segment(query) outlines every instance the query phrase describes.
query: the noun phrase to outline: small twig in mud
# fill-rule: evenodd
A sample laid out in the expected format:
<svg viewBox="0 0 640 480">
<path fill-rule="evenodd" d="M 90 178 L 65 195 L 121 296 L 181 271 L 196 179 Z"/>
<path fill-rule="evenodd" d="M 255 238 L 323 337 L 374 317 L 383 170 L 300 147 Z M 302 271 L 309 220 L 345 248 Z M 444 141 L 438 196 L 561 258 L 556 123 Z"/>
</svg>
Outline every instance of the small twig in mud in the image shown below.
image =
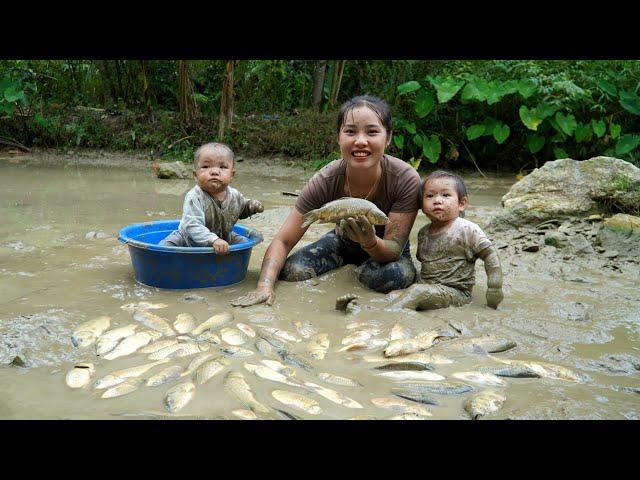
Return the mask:
<svg viewBox="0 0 640 480">
<path fill-rule="evenodd" d="M 296 192 L 292 192 L 282 191 L 281 193 L 286 196 L 294 196 L 296 197 L 300 195 L 300 193 Z"/>
<path fill-rule="evenodd" d="M 189 135 L 175 141 L 168 146 L 167 149 L 170 149 L 177 144 L 182 141 L 193 137 L 193 135 Z"/>
<path fill-rule="evenodd" d="M 469 155 L 472 161 L 476 168 L 483 177 L 486 178 L 486 176 L 481 170 L 477 164 L 474 156 L 467 147 L 463 140 L 461 143 L 462 143 L 465 149 Z"/>
</svg>

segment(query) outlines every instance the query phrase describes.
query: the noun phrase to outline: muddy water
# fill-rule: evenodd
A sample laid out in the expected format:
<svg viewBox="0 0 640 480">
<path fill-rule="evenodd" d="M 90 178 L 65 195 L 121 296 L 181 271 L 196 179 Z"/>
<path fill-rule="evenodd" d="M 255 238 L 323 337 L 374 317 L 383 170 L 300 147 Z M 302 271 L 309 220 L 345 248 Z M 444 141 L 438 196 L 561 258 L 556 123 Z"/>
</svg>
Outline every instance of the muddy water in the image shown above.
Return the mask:
<svg viewBox="0 0 640 480">
<path fill-rule="evenodd" d="M 143 161 L 126 167 L 84 167 L 81 162 L 51 162 L 49 158 L 23 157 L 18 165 L 1 156 L 0 162 L 0 365 L 0 419 L 75 419 L 168 418 L 161 400 L 170 386 L 145 387 L 119 398 L 103 399 L 92 388 L 73 390 L 65 385 L 65 374 L 76 362 L 89 361 L 97 365 L 93 381 L 113 371 L 148 362 L 145 355 L 136 354 L 110 361 L 96 356 L 94 348 L 74 349 L 69 336 L 76 325 L 99 315 L 112 316 L 112 327 L 135 323 L 130 312 L 120 308 L 123 304 L 144 301 L 169 305 L 154 312 L 173 322 L 178 313 L 191 312 L 200 322 L 221 311 L 232 311 L 236 320 L 259 330 L 261 326 L 272 326 L 293 333 L 302 341 L 289 344 L 291 352 L 303 355 L 308 340 L 299 335 L 293 323 L 302 320 L 329 334 L 331 344 L 325 360 L 312 361 L 313 373 L 297 368 L 295 378 L 337 390 L 364 406 L 360 409 L 344 408 L 316 394 L 256 377 L 242 366 L 244 362 L 257 363 L 263 358 L 250 339 L 244 346 L 257 352 L 249 359 L 230 359 L 231 369 L 242 373 L 260 402 L 306 419 L 389 418 L 397 413 L 372 405 L 371 398 L 388 396 L 396 382 L 373 374 L 382 349 L 337 352 L 346 334 L 375 327 L 377 338 L 386 338 L 397 322 L 415 334 L 434 327 L 471 337 L 489 333 L 518 342 L 515 350 L 489 355 L 455 352 L 444 342 L 426 351 L 449 357 L 454 363 L 434 365 L 434 371 L 448 378 L 454 373 L 498 364 L 492 357 L 550 362 L 586 376 L 583 383 L 548 378 L 532 379 L 506 378 L 507 387 L 487 387 L 471 383 L 476 390 L 491 388 L 507 397 L 504 407 L 489 418 L 542 419 L 635 419 L 640 417 L 640 305 L 638 264 L 621 262 L 614 270 L 598 259 L 564 257 L 549 246 L 536 253 L 519 253 L 510 246 L 500 250 L 505 276 L 505 299 L 496 312 L 485 307 L 486 278 L 481 262 L 477 266 L 477 281 L 471 305 L 429 312 L 393 311 L 385 308 L 384 296 L 358 286 L 352 265 L 302 283 L 278 283 L 276 305 L 236 309 L 229 306 L 229 300 L 254 289 L 264 251 L 296 200 L 281 193 L 300 189 L 312 172 L 271 163 L 238 162 L 234 185 L 249 197 L 263 200 L 266 211 L 241 223 L 258 228 L 267 240 L 253 249 L 246 281 L 232 288 L 183 291 L 160 290 L 135 283 L 128 248 L 117 241 L 117 231 L 129 223 L 179 218 L 184 193 L 191 187 L 192 181 L 158 180 Z M 237 418 L 230 412 L 244 407 L 223 388 L 224 372 L 197 388 L 195 396 L 176 418 Z M 467 179 L 472 201 L 466 217 L 484 227 L 499 208 L 500 198 L 511 186 L 513 178 Z M 269 394 L 277 389 L 307 394 L 322 407 L 322 415 L 311 415 L 281 404 Z M 461 406 L 468 394 L 453 396 L 432 395 L 441 405 L 429 407 L 435 419 L 469 419 Z M 335 310 L 335 298 L 346 293 L 357 293 L 361 309 L 348 313 Z M 351 387 L 325 383 L 316 376 L 322 371 L 357 379 L 363 386 Z M 300 245 L 317 240 L 329 227 L 313 224 Z M 30 362 L 27 368 L 5 365 L 20 353 Z M 421 213 L 410 236 L 414 255 L 417 231 L 426 221 Z M 171 361 L 186 367 L 189 357 Z M 159 372 L 165 365 L 152 369 L 146 376 Z"/>
</svg>

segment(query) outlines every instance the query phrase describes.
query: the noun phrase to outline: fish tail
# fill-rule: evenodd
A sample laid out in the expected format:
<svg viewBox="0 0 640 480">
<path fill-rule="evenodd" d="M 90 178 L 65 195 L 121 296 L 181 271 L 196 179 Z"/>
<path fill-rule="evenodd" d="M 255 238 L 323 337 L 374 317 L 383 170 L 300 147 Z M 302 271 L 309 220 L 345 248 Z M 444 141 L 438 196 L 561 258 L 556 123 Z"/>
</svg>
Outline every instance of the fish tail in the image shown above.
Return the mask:
<svg viewBox="0 0 640 480">
<path fill-rule="evenodd" d="M 316 221 L 316 210 L 313 210 L 303 215 L 303 222 L 301 226 L 301 228 L 306 228 L 314 222 Z"/>
</svg>

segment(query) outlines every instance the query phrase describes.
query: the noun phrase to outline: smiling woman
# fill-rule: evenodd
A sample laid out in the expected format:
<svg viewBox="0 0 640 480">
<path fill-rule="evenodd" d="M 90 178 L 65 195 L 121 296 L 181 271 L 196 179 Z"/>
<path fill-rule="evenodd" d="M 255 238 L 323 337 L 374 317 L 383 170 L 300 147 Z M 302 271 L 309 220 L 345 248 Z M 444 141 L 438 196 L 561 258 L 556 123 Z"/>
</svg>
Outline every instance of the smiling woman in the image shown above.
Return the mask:
<svg viewBox="0 0 640 480">
<path fill-rule="evenodd" d="M 275 280 L 302 281 L 348 264 L 357 264 L 358 280 L 369 289 L 385 293 L 395 289 L 405 288 L 414 281 L 416 274 L 410 255 L 408 238 L 420 205 L 420 177 L 412 167 L 400 159 L 386 155 L 385 150 L 391 141 L 393 125 L 391 113 L 387 103 L 376 97 L 366 95 L 353 98 L 342 105 L 338 115 L 338 141 L 342 158 L 332 162 L 315 174 L 304 188 L 295 205 L 265 253 L 256 290 L 231 302 L 235 306 L 247 306 L 265 302 L 270 305 L 275 301 Z M 384 225 L 372 225 L 363 214 L 341 220 L 339 226 L 328 232 L 319 240 L 298 250 L 287 258 L 292 249 L 300 240 L 308 227 L 304 226 L 304 215 L 342 197 L 363 198 L 375 204 L 390 220 Z"/>
</svg>

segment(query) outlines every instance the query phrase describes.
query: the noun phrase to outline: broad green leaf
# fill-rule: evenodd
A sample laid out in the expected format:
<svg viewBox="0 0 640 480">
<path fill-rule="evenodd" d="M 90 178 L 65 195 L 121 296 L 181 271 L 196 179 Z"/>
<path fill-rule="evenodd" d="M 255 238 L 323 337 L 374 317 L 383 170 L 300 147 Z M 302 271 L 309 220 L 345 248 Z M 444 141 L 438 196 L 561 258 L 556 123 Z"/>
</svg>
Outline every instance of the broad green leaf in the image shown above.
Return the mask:
<svg viewBox="0 0 640 480">
<path fill-rule="evenodd" d="M 560 108 L 555 105 L 547 103 L 540 103 L 536 108 L 536 114 L 538 117 L 543 119 L 551 116 Z"/>
<path fill-rule="evenodd" d="M 408 81 L 398 86 L 397 89 L 400 95 L 416 91 L 421 88 L 421 84 L 419 82 L 415 81 Z"/>
<path fill-rule="evenodd" d="M 520 107 L 519 112 L 520 119 L 527 128 L 535 131 L 542 122 L 545 119 L 539 115 L 536 109 L 530 109 L 523 105 Z"/>
<path fill-rule="evenodd" d="M 15 102 L 19 100 L 25 100 L 25 92 L 21 89 L 19 85 L 12 85 L 4 91 L 4 97 L 7 102 L 11 103 Z"/>
<path fill-rule="evenodd" d="M 628 111 L 636 115 L 640 115 L 640 97 L 632 92 L 624 91 L 620 90 L 620 105 Z"/>
<path fill-rule="evenodd" d="M 421 157 L 417 159 L 416 159 L 412 157 L 409 161 L 409 163 L 415 170 L 419 170 L 418 169 L 422 160 L 422 158 Z"/>
<path fill-rule="evenodd" d="M 402 135 L 394 135 L 393 137 L 394 143 L 398 149 L 402 150 L 404 146 L 404 136 Z"/>
<path fill-rule="evenodd" d="M 485 125 L 481 124 L 476 124 L 471 126 L 466 129 L 466 134 L 468 139 L 471 140 L 477 139 L 485 133 Z"/>
<path fill-rule="evenodd" d="M 590 124 L 578 124 L 575 130 L 575 137 L 577 142 L 580 143 L 584 141 L 590 141 L 593 133 Z"/>
<path fill-rule="evenodd" d="M 529 150 L 533 155 L 542 149 L 545 143 L 545 137 L 540 135 L 532 135 L 527 141 L 527 146 Z"/>
<path fill-rule="evenodd" d="M 503 123 L 498 123 L 493 131 L 493 136 L 498 144 L 502 144 L 508 137 L 510 133 L 509 126 Z"/>
<path fill-rule="evenodd" d="M 617 90 L 615 86 L 609 82 L 605 80 L 600 80 L 598 83 L 599 88 L 605 92 L 609 95 L 613 97 L 617 97 Z"/>
<path fill-rule="evenodd" d="M 506 90 L 505 85 L 501 82 L 494 81 L 488 83 L 488 89 L 486 93 L 486 100 L 489 105 L 495 104 L 506 94 Z"/>
<path fill-rule="evenodd" d="M 612 123 L 610 125 L 610 129 L 611 137 L 612 139 L 616 139 L 620 136 L 622 128 L 621 125 Z"/>
<path fill-rule="evenodd" d="M 420 134 L 415 134 L 412 138 L 413 143 L 416 145 L 420 147 L 422 147 L 423 144 L 425 140 L 425 137 Z"/>
<path fill-rule="evenodd" d="M 553 117 L 552 117 L 548 120 L 550 124 L 557 132 L 556 137 L 553 137 L 560 139 L 559 141 L 563 142 L 565 141 L 567 136 L 557 122 Z"/>
<path fill-rule="evenodd" d="M 440 77 L 427 77 L 436 90 L 439 103 L 445 103 L 452 99 L 465 83 L 465 80 L 457 80 L 452 78 L 448 78 L 444 79 Z"/>
<path fill-rule="evenodd" d="M 562 130 L 566 135 L 571 136 L 576 128 L 577 127 L 577 123 L 575 119 L 574 115 L 571 114 L 565 115 L 559 112 L 554 117 L 556 121 Z"/>
<path fill-rule="evenodd" d="M 517 81 L 517 89 L 519 93 L 522 97 L 526 99 L 533 95 L 537 91 L 538 87 L 536 83 L 529 79 L 525 79 Z"/>
<path fill-rule="evenodd" d="M 412 134 L 415 134 L 416 132 L 416 127 L 415 123 L 411 122 L 408 122 L 404 124 L 404 127 L 406 131 Z"/>
<path fill-rule="evenodd" d="M 416 99 L 415 106 L 415 111 L 419 118 L 423 118 L 429 114 L 434 109 L 435 105 L 435 100 L 431 91 L 425 90 L 419 93 Z"/>
<path fill-rule="evenodd" d="M 462 101 L 467 101 L 472 100 L 483 101 L 487 98 L 484 92 L 481 88 L 481 84 L 482 80 L 478 79 L 474 79 L 466 84 L 461 93 L 461 97 Z"/>
<path fill-rule="evenodd" d="M 560 159 L 569 158 L 569 156 L 567 152 L 564 149 L 557 147 L 553 149 L 556 159 Z"/>
<path fill-rule="evenodd" d="M 503 81 L 501 89 L 504 93 L 504 95 L 513 94 L 517 92 L 518 92 L 518 81 L 514 80 L 508 80 L 504 82 Z"/>
<path fill-rule="evenodd" d="M 40 113 L 36 113 L 34 116 L 34 121 L 41 126 L 45 127 L 46 126 L 48 122 L 47 121 Z"/>
<path fill-rule="evenodd" d="M 14 113 L 16 107 L 15 103 L 10 103 L 2 101 L 0 101 L 0 113 L 6 114 L 10 115 Z"/>
<path fill-rule="evenodd" d="M 617 155 L 621 156 L 631 152 L 640 145 L 640 135 L 626 134 L 619 139 L 616 145 L 615 150 Z"/>
<path fill-rule="evenodd" d="M 422 147 L 424 155 L 428 158 L 431 163 L 435 163 L 438 161 L 441 151 L 441 144 L 439 139 L 437 135 L 432 135 L 429 139 L 425 139 Z"/>
<path fill-rule="evenodd" d="M 605 121 L 592 119 L 591 124 L 594 132 L 598 138 L 601 138 L 604 134 L 606 130 L 606 126 Z"/>
</svg>

